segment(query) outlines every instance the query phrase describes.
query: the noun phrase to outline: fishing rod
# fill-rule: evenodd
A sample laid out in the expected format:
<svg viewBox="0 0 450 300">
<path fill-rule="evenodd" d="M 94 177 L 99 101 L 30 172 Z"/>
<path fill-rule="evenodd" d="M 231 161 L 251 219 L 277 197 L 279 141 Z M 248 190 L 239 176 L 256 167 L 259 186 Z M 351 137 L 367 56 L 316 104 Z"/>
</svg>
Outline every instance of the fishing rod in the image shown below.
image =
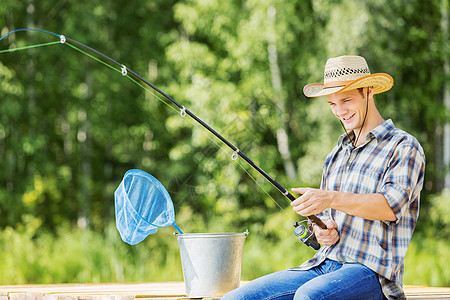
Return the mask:
<svg viewBox="0 0 450 300">
<path fill-rule="evenodd" d="M 1 40 L 10 34 L 20 31 L 36 31 L 50 34 L 59 38 L 62 45 L 68 42 L 79 46 L 92 52 L 120 68 L 123 76 L 130 74 L 136 79 L 142 82 L 154 90 L 166 99 L 175 105 L 180 109 L 180 114 L 183 118 L 187 114 L 220 140 L 230 148 L 233 150 L 232 160 L 236 160 L 238 156 L 245 160 L 248 164 L 263 176 L 287 198 L 293 202 L 296 198 L 277 182 L 240 150 L 221 135 L 207 124 L 190 111 L 183 106 L 154 85 L 130 69 L 102 53 L 77 41 L 59 34 L 39 29 L 27 28 L 21 28 L 9 32 L 1 37 L 0 40 Z M 307 218 L 318 226 L 323 229 L 327 228 L 320 218 L 314 215 L 307 216 Z"/>
</svg>

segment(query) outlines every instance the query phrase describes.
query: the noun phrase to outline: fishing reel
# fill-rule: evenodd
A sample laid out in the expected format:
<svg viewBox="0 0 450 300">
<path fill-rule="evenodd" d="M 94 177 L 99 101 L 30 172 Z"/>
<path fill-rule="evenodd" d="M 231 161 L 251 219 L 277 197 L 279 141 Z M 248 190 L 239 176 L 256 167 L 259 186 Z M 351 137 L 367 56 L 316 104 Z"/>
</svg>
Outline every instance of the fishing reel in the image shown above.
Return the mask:
<svg viewBox="0 0 450 300">
<path fill-rule="evenodd" d="M 316 250 L 319 250 L 321 246 L 318 242 L 313 232 L 308 229 L 308 228 L 301 224 L 303 221 L 301 222 L 296 222 L 292 225 L 295 227 L 294 232 L 295 235 L 306 245 L 311 247 Z"/>
</svg>

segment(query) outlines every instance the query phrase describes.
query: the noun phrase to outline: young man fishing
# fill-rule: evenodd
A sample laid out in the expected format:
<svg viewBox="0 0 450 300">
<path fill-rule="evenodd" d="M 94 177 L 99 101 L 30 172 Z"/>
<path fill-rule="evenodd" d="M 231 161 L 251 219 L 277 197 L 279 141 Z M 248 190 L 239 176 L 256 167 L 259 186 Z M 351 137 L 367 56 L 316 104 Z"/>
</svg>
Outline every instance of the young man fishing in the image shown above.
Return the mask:
<svg viewBox="0 0 450 300">
<path fill-rule="evenodd" d="M 348 131 L 339 137 L 337 146 L 330 152 L 325 161 L 320 189 L 308 188 L 293 188 L 293 192 L 301 194 L 292 204 L 294 211 L 303 216 L 317 214 L 327 226 L 325 230 L 313 225 L 313 232 L 322 246 L 313 257 L 299 267 L 266 275 L 224 295 L 223 299 L 399 299 L 405 298 L 402 288 L 404 259 L 418 218 L 420 193 L 423 185 L 425 159 L 422 147 L 413 136 L 395 127 L 391 120 L 384 120 L 378 111 L 374 99 L 374 95 L 389 90 L 393 85 L 392 76 L 383 73 L 371 74 L 364 58 L 359 56 L 343 56 L 327 60 L 324 75 L 324 83 L 315 83 L 304 86 L 304 94 L 309 97 L 325 96 L 334 114 Z"/>
</svg>

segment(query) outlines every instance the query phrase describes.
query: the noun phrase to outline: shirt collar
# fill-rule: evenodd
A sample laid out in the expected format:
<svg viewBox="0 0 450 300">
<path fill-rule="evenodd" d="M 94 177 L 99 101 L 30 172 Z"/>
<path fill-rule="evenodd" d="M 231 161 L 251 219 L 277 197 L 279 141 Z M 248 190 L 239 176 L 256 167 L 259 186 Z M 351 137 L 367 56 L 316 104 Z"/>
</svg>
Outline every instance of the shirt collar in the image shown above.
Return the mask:
<svg viewBox="0 0 450 300">
<path fill-rule="evenodd" d="M 373 139 L 376 139 L 378 144 L 392 129 L 396 128 L 395 127 L 392 120 L 388 119 L 369 132 L 366 136 L 364 145 Z M 341 135 L 338 140 L 338 146 L 346 148 L 349 147 L 353 147 L 352 143 L 350 138 L 354 138 L 354 133 L 352 130 Z"/>
</svg>

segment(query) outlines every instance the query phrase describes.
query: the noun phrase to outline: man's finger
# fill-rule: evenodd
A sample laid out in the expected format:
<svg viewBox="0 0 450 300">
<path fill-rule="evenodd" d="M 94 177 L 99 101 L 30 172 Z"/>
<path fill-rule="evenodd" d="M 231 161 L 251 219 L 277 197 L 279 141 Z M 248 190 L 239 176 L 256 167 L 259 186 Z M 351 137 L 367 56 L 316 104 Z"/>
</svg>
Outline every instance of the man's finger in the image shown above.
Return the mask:
<svg viewBox="0 0 450 300">
<path fill-rule="evenodd" d="M 329 219 L 325 221 L 325 223 L 327 227 L 327 229 L 337 229 L 337 224 L 334 220 L 330 219 Z"/>
<path fill-rule="evenodd" d="M 299 194 L 303 194 L 307 192 L 308 190 L 308 188 L 292 188 L 292 190 L 291 188 L 292 192 Z"/>
</svg>

